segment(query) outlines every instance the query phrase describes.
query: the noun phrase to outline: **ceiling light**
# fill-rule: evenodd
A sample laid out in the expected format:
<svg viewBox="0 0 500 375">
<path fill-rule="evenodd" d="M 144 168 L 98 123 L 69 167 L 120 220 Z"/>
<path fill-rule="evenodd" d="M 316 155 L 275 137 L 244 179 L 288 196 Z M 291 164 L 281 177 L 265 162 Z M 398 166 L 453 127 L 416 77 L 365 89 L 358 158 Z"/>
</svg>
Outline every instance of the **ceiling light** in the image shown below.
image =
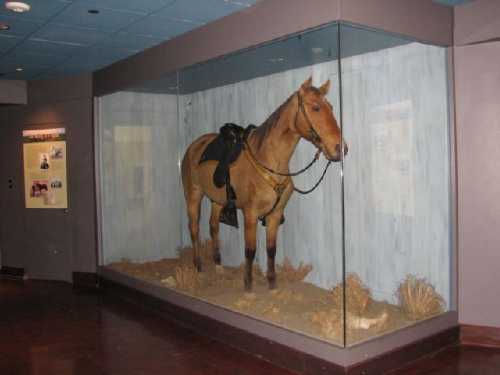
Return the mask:
<svg viewBox="0 0 500 375">
<path fill-rule="evenodd" d="M 99 10 L 95 9 L 89 9 L 88 12 L 90 14 L 99 14 L 100 12 Z"/>
<path fill-rule="evenodd" d="M 0 23 L 0 31 L 5 31 L 10 29 L 10 26 L 9 25 L 4 23 Z"/>
<path fill-rule="evenodd" d="M 31 8 L 31 6 L 23 2 L 6 1 L 5 6 L 8 9 L 17 13 L 23 13 L 29 11 Z"/>
<path fill-rule="evenodd" d="M 22 72 L 24 69 L 21 67 L 17 67 L 16 70 L 18 72 Z"/>
</svg>

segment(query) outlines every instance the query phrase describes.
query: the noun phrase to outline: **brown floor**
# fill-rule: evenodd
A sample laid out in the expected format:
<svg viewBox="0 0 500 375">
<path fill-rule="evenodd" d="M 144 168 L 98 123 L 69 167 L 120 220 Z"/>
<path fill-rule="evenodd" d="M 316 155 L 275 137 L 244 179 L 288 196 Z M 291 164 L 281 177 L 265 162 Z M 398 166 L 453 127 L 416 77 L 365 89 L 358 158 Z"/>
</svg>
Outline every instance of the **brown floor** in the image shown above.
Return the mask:
<svg viewBox="0 0 500 375">
<path fill-rule="evenodd" d="M 242 375 L 251 374 L 287 375 L 292 373 L 222 344 L 196 334 L 140 308 L 94 293 L 76 293 L 67 284 L 48 282 L 28 282 L 24 284 L 0 280 L 0 375 L 82 375 L 113 374 L 122 375 L 137 374 L 146 375 L 163 374 L 167 375 L 188 374 Z M 392 374 L 488 375 L 500 373 L 500 350 L 465 347 L 454 347 L 443 351 L 433 356 Z"/>
</svg>

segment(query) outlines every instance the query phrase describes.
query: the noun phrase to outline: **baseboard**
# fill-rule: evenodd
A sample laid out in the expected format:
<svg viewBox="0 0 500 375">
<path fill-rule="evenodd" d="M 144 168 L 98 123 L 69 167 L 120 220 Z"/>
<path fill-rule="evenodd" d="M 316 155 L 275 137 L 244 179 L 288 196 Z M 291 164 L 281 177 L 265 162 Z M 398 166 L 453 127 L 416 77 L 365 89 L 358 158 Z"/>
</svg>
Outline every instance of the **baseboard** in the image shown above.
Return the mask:
<svg viewBox="0 0 500 375">
<path fill-rule="evenodd" d="M 460 325 L 461 333 L 461 345 L 468 345 L 490 347 L 500 348 L 500 328 L 496 327 L 481 326 L 469 325 Z"/>
<path fill-rule="evenodd" d="M 99 278 L 96 273 L 84 272 L 73 272 L 72 275 L 73 288 L 81 290 L 97 290 L 99 287 Z"/>
<path fill-rule="evenodd" d="M 2 266 L 0 269 L 0 279 L 5 279 L 22 281 L 26 277 L 24 268 L 12 267 L 6 266 Z"/>
<path fill-rule="evenodd" d="M 101 276 L 100 285 L 103 292 L 134 304 L 151 309 L 167 319 L 172 320 L 199 333 L 264 359 L 276 365 L 304 375 L 356 375 L 379 374 L 402 367 L 407 364 L 444 347 L 458 343 L 460 330 L 458 326 L 442 331 L 418 341 L 401 347 L 382 355 L 349 367 L 344 367 L 337 364 L 302 352 L 282 344 L 261 337 L 257 335 L 182 307 L 145 293 L 139 290 L 116 282 Z"/>
<path fill-rule="evenodd" d="M 383 374 L 405 366 L 412 362 L 450 346 L 459 344 L 460 330 L 458 325 L 410 344 L 395 349 L 389 352 L 355 365 L 349 368 L 347 374 L 352 375 Z"/>
</svg>

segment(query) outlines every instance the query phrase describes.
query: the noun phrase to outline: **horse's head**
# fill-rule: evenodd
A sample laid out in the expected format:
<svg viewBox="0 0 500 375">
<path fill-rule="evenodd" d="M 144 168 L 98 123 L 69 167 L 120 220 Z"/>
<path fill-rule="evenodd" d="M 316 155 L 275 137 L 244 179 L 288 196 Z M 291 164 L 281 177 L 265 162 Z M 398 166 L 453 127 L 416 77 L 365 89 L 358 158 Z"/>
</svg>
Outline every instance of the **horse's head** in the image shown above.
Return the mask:
<svg viewBox="0 0 500 375">
<path fill-rule="evenodd" d="M 342 158 L 342 151 L 346 156 L 348 149 L 347 144 L 342 140 L 341 131 L 334 115 L 332 106 L 325 97 L 331 85 L 329 80 L 319 88 L 312 87 L 312 77 L 304 82 L 296 94 L 298 99 L 298 110 L 296 120 L 294 124 L 295 131 L 302 137 L 314 144 L 318 149 L 322 151 L 326 158 L 331 161 L 340 161 Z"/>
</svg>

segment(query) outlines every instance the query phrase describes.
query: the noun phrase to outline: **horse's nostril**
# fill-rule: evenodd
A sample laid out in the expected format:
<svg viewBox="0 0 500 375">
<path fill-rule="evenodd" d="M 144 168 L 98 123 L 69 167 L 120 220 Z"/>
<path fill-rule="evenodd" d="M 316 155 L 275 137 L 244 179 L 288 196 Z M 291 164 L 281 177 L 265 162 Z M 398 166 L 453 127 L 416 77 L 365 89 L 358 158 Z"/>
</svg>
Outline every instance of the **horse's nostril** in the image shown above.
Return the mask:
<svg viewBox="0 0 500 375">
<path fill-rule="evenodd" d="M 336 144 L 335 147 L 336 152 L 339 154 L 341 153 L 341 144 Z"/>
</svg>

